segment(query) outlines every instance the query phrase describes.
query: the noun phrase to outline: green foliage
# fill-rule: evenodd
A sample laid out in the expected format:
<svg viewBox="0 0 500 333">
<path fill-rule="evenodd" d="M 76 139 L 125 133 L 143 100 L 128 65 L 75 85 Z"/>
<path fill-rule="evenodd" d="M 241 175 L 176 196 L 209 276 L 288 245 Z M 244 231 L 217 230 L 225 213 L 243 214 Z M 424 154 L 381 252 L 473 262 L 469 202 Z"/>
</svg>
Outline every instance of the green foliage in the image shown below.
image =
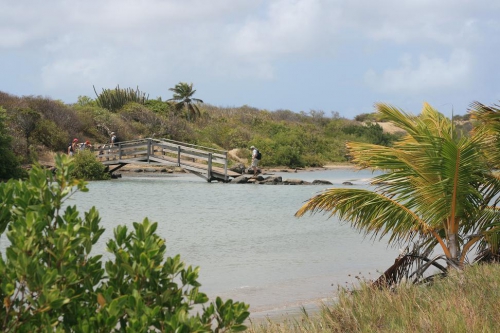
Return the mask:
<svg viewBox="0 0 500 333">
<path fill-rule="evenodd" d="M 4 180 L 12 178 L 19 178 L 23 176 L 23 172 L 19 160 L 12 150 L 11 143 L 12 139 L 7 133 L 5 125 L 7 117 L 6 112 L 1 106 L 0 109 L 0 172 L 0 180 Z"/>
<path fill-rule="evenodd" d="M 40 113 L 29 108 L 20 108 L 15 111 L 14 120 L 16 127 L 20 130 L 26 141 L 26 157 L 30 156 L 29 151 L 30 139 L 31 135 L 36 128 L 37 124 L 41 117 Z"/>
<path fill-rule="evenodd" d="M 122 107 L 129 102 L 134 102 L 138 103 L 143 104 L 148 100 L 146 93 L 140 91 L 138 87 L 135 90 L 132 88 L 123 89 L 118 86 L 114 90 L 110 89 L 103 89 L 101 93 L 97 94 L 94 86 L 94 90 L 97 97 L 96 102 L 98 106 L 102 107 L 114 112 L 118 110 Z"/>
<path fill-rule="evenodd" d="M 388 146 L 399 137 L 388 133 L 384 133 L 382 127 L 375 123 L 368 123 L 364 126 L 356 125 L 350 125 L 346 126 L 341 129 L 345 134 L 354 135 L 356 141 L 373 143 L 374 144 Z"/>
<path fill-rule="evenodd" d="M 153 331 L 172 332 L 209 332 L 240 331 L 245 329 L 243 323 L 249 314 L 248 305 L 230 300 L 224 302 L 219 298 L 209 304 L 207 296 L 199 291 L 198 268 L 186 267 L 179 256 L 167 257 L 165 241 L 155 234 L 157 223 L 151 223 L 147 218 L 141 223 L 133 223 L 133 231 L 129 232 L 127 226 L 117 226 L 114 232 L 114 238 L 107 243 L 111 256 L 103 269 L 102 256 L 91 252 L 105 230 L 99 226 L 100 218 L 96 209 L 92 208 L 81 217 L 76 207 L 67 205 L 66 200 L 77 190 L 87 192 L 86 183 L 71 177 L 74 171 L 73 159 L 60 154 L 56 158 L 56 173 L 34 166 L 27 181 L 9 181 L 0 185 L 0 233 L 6 233 L 9 243 L 0 258 L 0 331 L 5 332 L 145 332 Z M 194 314 L 193 309 L 196 304 L 198 311 Z"/>
<path fill-rule="evenodd" d="M 69 139 L 69 134 L 64 130 L 59 128 L 56 123 L 50 120 L 46 119 L 41 119 L 36 125 L 35 129 L 32 135 L 35 142 L 43 144 L 46 147 L 54 151 L 59 151 L 64 150 L 67 146 Z"/>
<path fill-rule="evenodd" d="M 159 114 L 152 111 L 144 105 L 133 102 L 129 102 L 122 107 L 119 112 L 121 119 L 125 120 L 128 126 L 141 137 L 164 137 L 167 132 L 167 120 Z"/>
<path fill-rule="evenodd" d="M 80 95 L 79 97 L 78 95 L 78 99 L 76 104 L 79 106 L 96 106 L 96 101 L 92 99 L 92 98 L 88 96 L 84 96 Z"/>
<path fill-rule="evenodd" d="M 110 175 L 106 171 L 106 167 L 102 163 L 98 161 L 94 153 L 87 149 L 83 150 L 80 150 L 73 156 L 74 160 L 74 167 L 71 174 L 74 178 L 89 180 L 100 180 L 109 179 Z"/>
<path fill-rule="evenodd" d="M 145 102 L 145 106 L 146 106 L 152 111 L 159 114 L 164 116 L 168 115 L 168 113 L 172 111 L 172 106 L 170 103 L 162 101 L 161 98 L 160 99 L 152 100 L 148 100 Z"/>
</svg>

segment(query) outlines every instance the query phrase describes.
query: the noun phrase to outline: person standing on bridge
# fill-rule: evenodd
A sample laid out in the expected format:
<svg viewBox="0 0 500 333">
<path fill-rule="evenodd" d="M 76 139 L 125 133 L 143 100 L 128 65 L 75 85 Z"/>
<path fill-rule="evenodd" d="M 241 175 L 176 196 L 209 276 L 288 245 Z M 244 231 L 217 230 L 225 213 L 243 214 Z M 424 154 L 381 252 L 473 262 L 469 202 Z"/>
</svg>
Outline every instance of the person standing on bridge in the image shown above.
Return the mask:
<svg viewBox="0 0 500 333">
<path fill-rule="evenodd" d="M 110 135 L 111 135 L 110 140 L 110 146 L 115 146 L 118 141 L 117 137 L 115 133 L 116 132 L 111 132 Z"/>
</svg>

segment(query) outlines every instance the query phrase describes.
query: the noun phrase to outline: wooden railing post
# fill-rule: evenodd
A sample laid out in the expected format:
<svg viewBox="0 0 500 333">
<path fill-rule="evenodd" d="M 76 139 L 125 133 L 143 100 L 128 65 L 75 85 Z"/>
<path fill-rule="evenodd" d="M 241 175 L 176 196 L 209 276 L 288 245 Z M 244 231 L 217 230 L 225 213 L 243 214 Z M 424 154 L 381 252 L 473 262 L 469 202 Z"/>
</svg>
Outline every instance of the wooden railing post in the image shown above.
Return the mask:
<svg viewBox="0 0 500 333">
<path fill-rule="evenodd" d="M 121 160 L 122 156 L 122 154 L 121 143 L 118 143 L 119 155 L 119 160 Z"/>
<path fill-rule="evenodd" d="M 228 153 L 226 150 L 225 154 L 224 171 L 224 182 L 227 183 L 228 181 L 227 169 L 228 165 Z"/>
<path fill-rule="evenodd" d="M 178 146 L 178 150 L 177 161 L 178 165 L 176 166 L 180 167 L 180 162 L 181 148 L 182 147 Z"/>
<path fill-rule="evenodd" d="M 148 163 L 150 162 L 151 148 L 151 139 L 147 139 L 147 159 Z"/>
<path fill-rule="evenodd" d="M 211 182 L 212 174 L 212 153 L 209 153 L 208 156 L 208 163 L 207 178 L 208 182 Z"/>
</svg>

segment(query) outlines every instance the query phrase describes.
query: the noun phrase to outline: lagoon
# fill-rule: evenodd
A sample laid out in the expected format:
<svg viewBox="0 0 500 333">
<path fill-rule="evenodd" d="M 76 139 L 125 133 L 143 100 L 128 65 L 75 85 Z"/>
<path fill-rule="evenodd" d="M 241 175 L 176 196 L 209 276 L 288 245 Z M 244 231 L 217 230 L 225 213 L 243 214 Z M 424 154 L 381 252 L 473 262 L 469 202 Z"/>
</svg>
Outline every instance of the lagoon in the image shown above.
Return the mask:
<svg viewBox="0 0 500 333">
<path fill-rule="evenodd" d="M 168 256 L 179 254 L 187 265 L 200 266 L 201 291 L 207 293 L 211 299 L 217 296 L 250 303 L 251 319 L 279 313 L 296 313 L 301 307 L 310 308 L 335 297 L 338 285 L 345 286 L 357 282 L 356 276 L 374 279 L 393 263 L 398 254 L 397 249 L 387 247 L 387 239 L 380 241 L 362 235 L 345 223 L 340 223 L 336 218 L 321 214 L 296 218 L 294 214 L 306 200 L 328 187 L 344 187 L 343 182 L 350 181 L 358 188 L 368 188 L 372 173 L 368 171 L 355 171 L 348 168 L 321 171 L 292 173 L 274 173 L 284 178 L 296 178 L 310 181 L 318 179 L 331 181 L 334 185 L 266 185 L 210 183 L 190 174 L 152 176 L 123 174 L 123 178 L 108 181 L 88 183 L 89 193 L 78 192 L 68 200 L 68 204 L 77 206 L 81 214 L 95 205 L 100 214 L 102 226 L 106 229 L 94 251 L 106 255 L 106 242 L 113 236 L 113 228 L 122 223 L 132 229 L 132 223 L 141 221 L 146 217 L 160 224 L 156 232 L 166 240 Z"/>
</svg>

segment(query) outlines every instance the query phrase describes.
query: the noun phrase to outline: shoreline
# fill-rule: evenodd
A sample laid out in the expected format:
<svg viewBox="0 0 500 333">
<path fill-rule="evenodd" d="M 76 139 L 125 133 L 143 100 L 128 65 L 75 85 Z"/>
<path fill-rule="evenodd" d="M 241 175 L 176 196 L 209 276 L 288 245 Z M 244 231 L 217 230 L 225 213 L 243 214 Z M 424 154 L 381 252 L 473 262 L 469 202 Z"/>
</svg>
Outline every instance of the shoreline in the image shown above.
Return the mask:
<svg viewBox="0 0 500 333">
<path fill-rule="evenodd" d="M 190 173 L 179 167 L 167 166 L 155 164 L 130 164 L 118 170 L 114 173 L 138 174 L 188 174 Z M 354 164 L 346 163 L 332 163 L 324 165 L 323 167 L 290 168 L 286 167 L 268 167 L 260 169 L 262 175 L 270 174 L 278 172 L 285 173 L 299 173 L 332 170 L 354 170 L 358 168 Z"/>
</svg>

